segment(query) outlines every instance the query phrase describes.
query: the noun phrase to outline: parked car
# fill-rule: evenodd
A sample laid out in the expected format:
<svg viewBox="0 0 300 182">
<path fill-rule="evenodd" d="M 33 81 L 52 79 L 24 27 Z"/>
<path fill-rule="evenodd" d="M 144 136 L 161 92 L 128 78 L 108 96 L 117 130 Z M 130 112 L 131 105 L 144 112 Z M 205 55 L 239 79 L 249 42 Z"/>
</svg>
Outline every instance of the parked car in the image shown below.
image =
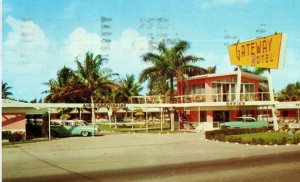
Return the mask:
<svg viewBox="0 0 300 182">
<path fill-rule="evenodd" d="M 53 120 L 50 122 L 51 130 L 51 135 L 54 136 L 74 136 L 78 135 L 87 136 L 100 132 L 100 129 L 98 125 L 91 125 L 86 122 L 82 120 Z"/>
<path fill-rule="evenodd" d="M 269 123 L 273 123 L 273 118 L 271 117 L 267 114 L 260 114 L 262 115 L 258 115 L 257 120 L 262 121 L 267 121 Z"/>
<path fill-rule="evenodd" d="M 258 121 L 253 117 L 236 117 L 233 121 L 222 123 L 220 125 L 221 128 L 259 128 L 268 127 L 268 122 L 264 121 Z"/>
</svg>

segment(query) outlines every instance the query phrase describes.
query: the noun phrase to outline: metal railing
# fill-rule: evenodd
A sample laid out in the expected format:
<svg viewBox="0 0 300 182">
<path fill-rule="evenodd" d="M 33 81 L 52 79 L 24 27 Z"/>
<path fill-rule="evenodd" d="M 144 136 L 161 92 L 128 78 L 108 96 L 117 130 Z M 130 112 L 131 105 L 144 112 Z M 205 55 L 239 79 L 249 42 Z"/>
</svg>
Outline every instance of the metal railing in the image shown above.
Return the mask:
<svg viewBox="0 0 300 182">
<path fill-rule="evenodd" d="M 227 93 L 221 93 L 217 94 L 197 94 L 185 95 L 175 96 L 173 101 L 172 103 L 188 103 L 207 102 L 232 102 L 236 101 L 236 94 L 234 93 L 229 94 Z M 170 98 L 167 96 L 132 96 L 129 101 L 133 104 L 152 104 L 167 103 L 171 103 Z M 241 93 L 240 96 L 240 101 L 270 101 L 270 96 L 268 92 L 252 92 L 250 93 Z"/>
</svg>

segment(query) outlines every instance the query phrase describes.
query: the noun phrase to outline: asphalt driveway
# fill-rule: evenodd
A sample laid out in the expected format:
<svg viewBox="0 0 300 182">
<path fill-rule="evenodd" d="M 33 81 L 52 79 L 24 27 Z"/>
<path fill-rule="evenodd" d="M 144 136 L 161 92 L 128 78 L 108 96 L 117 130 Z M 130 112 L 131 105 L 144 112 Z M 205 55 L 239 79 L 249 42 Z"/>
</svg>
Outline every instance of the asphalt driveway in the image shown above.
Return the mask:
<svg viewBox="0 0 300 182">
<path fill-rule="evenodd" d="M 201 172 L 211 174 L 212 167 L 220 167 L 225 170 L 230 170 L 232 165 L 237 167 L 250 164 L 252 160 L 259 162 L 248 166 L 254 166 L 260 164 L 266 167 L 274 165 L 278 162 L 282 168 L 286 169 L 286 165 L 295 170 L 299 175 L 300 161 L 300 145 L 278 146 L 255 146 L 209 141 L 203 139 L 203 134 L 197 133 L 182 133 L 180 134 L 118 134 L 90 137 L 73 137 L 50 141 L 24 144 L 5 147 L 2 150 L 2 175 L 4 181 L 130 181 L 134 180 L 151 181 L 155 180 L 170 181 L 188 179 L 198 181 L 205 181 L 214 178 L 186 178 L 192 173 L 201 177 Z"/>
</svg>

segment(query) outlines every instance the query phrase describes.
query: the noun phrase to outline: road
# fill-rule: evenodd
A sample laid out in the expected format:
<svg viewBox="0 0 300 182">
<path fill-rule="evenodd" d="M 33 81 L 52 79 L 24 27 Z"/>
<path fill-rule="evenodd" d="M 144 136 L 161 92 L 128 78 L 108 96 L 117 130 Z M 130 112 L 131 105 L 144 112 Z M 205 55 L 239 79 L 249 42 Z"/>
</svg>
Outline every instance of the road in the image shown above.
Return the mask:
<svg viewBox="0 0 300 182">
<path fill-rule="evenodd" d="M 210 141 L 204 140 L 202 134 L 196 133 L 188 134 L 118 134 L 93 137 L 75 137 L 43 142 L 16 145 L 2 148 L 2 173 L 4 181 L 111 181 L 298 181 L 300 178 L 300 145 L 280 146 L 253 146 Z"/>
</svg>

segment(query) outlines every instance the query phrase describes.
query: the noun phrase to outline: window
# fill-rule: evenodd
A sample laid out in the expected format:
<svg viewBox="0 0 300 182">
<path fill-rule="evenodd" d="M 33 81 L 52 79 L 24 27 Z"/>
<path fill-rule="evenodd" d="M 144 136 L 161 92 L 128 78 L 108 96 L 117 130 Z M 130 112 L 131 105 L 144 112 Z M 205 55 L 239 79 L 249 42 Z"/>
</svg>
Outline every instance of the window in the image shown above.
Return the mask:
<svg viewBox="0 0 300 182">
<path fill-rule="evenodd" d="M 214 101 L 220 102 L 220 101 L 224 102 L 233 101 L 235 97 L 234 95 L 235 91 L 235 83 L 223 82 L 218 83 L 214 82 L 216 83 L 212 83 L 212 92 Z"/>
<path fill-rule="evenodd" d="M 205 85 L 203 84 L 199 84 L 201 85 L 194 85 L 190 86 L 190 92 L 188 93 L 193 94 L 204 94 L 205 92 Z"/>
</svg>

